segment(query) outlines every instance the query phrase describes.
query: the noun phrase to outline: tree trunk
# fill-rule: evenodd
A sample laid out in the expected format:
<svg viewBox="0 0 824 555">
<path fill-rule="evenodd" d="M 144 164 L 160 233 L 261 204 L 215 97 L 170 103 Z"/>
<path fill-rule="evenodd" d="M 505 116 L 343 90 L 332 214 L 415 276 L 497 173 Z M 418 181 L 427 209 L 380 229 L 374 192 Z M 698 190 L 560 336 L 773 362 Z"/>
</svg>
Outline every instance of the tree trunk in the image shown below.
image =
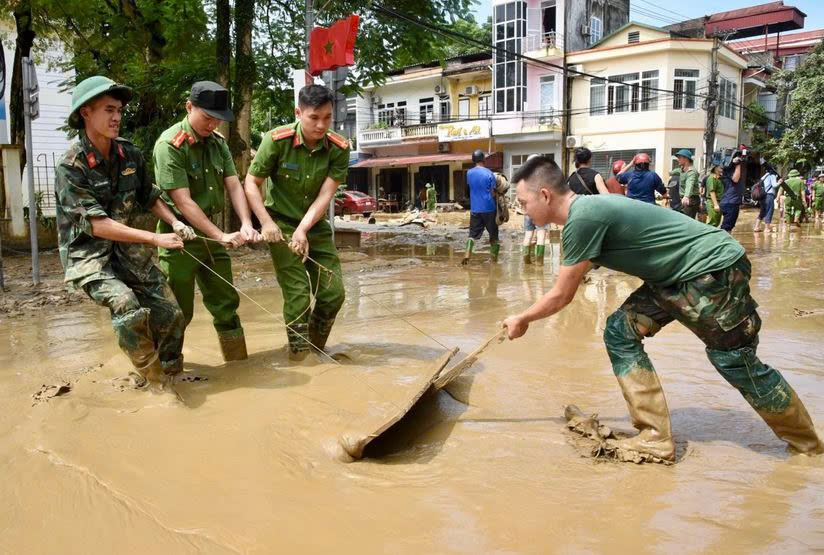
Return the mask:
<svg viewBox="0 0 824 555">
<path fill-rule="evenodd" d="M 230 88 L 230 78 L 231 12 L 229 0 L 216 0 L 216 54 L 217 72 L 216 79 L 219 84 L 228 89 Z M 228 191 L 224 189 L 224 203 L 225 207 L 220 225 L 224 231 L 228 231 L 231 227 L 233 212 L 231 201 Z M 219 126 L 219 132 L 229 139 L 231 130 L 228 122 L 222 122 Z"/>
<path fill-rule="evenodd" d="M 10 144 L 25 145 L 25 133 L 22 64 L 22 57 L 31 57 L 31 50 L 35 36 L 32 26 L 32 20 L 31 5 L 29 1 L 22 1 L 17 4 L 14 10 L 14 15 L 17 33 L 10 94 L 9 93 Z M 21 172 L 26 162 L 27 154 L 24 149 L 21 158 Z"/>
<path fill-rule="evenodd" d="M 235 163 L 239 178 L 244 181 L 250 162 L 252 93 L 256 77 L 256 70 L 252 46 L 252 38 L 255 8 L 255 0 L 235 0 L 235 75 L 233 91 L 233 107 L 236 120 L 231 125 L 229 144 Z"/>
</svg>

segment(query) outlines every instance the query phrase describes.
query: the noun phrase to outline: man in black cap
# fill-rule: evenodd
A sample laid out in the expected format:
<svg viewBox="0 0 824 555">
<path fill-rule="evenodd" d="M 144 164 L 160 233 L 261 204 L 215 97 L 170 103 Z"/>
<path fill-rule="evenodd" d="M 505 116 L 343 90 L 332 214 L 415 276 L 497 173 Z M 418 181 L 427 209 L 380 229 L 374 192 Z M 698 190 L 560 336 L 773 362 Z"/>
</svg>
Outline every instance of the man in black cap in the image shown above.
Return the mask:
<svg viewBox="0 0 824 555">
<path fill-rule="evenodd" d="M 247 355 L 244 333 L 237 312 L 240 297 L 230 284 L 232 280 L 231 261 L 225 246 L 238 247 L 247 242 L 258 242 L 261 236 L 253 229 L 249 208 L 226 141 L 216 130 L 221 121 L 231 121 L 235 119 L 229 107 L 229 92 L 212 81 L 200 81 L 193 85 L 186 106 L 187 116 L 161 134 L 154 147 L 153 157 L 156 183 L 163 192 L 163 197 L 172 207 L 178 217 L 197 231 L 187 238 L 186 252 L 159 248 L 159 260 L 183 312 L 187 327 L 193 316 L 194 286 L 196 281 L 201 291 L 204 304 L 212 315 L 224 360 L 228 361 L 245 359 Z M 224 187 L 228 190 L 234 209 L 241 221 L 240 232 L 224 233 L 209 218 L 224 210 Z M 158 232 L 166 231 L 167 224 L 158 222 Z"/>
</svg>

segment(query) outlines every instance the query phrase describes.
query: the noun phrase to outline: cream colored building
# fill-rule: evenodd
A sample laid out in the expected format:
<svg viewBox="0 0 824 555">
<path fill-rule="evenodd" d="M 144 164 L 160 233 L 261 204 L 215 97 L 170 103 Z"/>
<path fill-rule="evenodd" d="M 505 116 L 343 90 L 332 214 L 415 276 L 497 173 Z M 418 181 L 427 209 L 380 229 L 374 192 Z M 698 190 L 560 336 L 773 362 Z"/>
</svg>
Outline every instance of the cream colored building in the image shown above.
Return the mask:
<svg viewBox="0 0 824 555">
<path fill-rule="evenodd" d="M 631 22 L 596 44 L 591 49 L 568 54 L 567 62 L 575 70 L 605 78 L 601 80 L 581 76 L 572 78 L 570 134 L 566 146 L 587 146 L 593 153 L 593 167 L 607 177 L 612 162 L 619 159 L 629 161 L 636 152 L 647 152 L 652 157 L 655 170 L 665 181 L 674 164 L 672 157 L 675 151 L 685 148 L 693 150 L 696 168 L 703 170 L 705 115 L 703 96 L 707 94 L 712 64 L 713 40 L 675 37 L 665 30 Z M 723 44 L 718 50 L 719 92 L 715 146 L 713 150 L 737 146 L 739 125 L 741 115 L 742 73 L 747 67 L 746 59 Z M 654 89 L 676 92 L 661 92 Z"/>
</svg>

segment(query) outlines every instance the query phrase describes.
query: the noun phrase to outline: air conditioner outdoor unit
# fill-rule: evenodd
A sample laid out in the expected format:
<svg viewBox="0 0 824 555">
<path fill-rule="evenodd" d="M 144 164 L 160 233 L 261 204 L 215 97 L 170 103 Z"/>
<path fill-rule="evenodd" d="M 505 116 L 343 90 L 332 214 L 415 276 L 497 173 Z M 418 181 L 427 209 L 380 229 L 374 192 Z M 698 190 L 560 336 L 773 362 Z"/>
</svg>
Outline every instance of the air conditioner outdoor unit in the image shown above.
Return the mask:
<svg viewBox="0 0 824 555">
<path fill-rule="evenodd" d="M 449 153 L 451 145 L 447 142 L 448 143 L 438 143 L 438 152 L 441 153 Z"/>
<path fill-rule="evenodd" d="M 436 84 L 434 88 L 434 93 L 438 95 L 441 95 L 445 93 L 445 87 L 440 84 Z"/>
<path fill-rule="evenodd" d="M 551 122 L 551 116 L 540 116 L 538 119 L 538 123 L 541 125 L 547 124 Z"/>
<path fill-rule="evenodd" d="M 571 136 L 567 136 L 565 142 L 566 148 L 575 148 L 581 146 L 582 142 L 581 136 L 569 135 Z"/>
<path fill-rule="evenodd" d="M 479 91 L 478 87 L 474 85 L 469 85 L 471 86 L 467 86 L 465 90 L 465 94 L 469 96 L 473 96 L 478 95 Z"/>
<path fill-rule="evenodd" d="M 568 69 L 571 73 L 572 75 L 570 76 L 574 77 L 579 74 L 583 72 L 583 65 L 581 64 L 571 64 L 573 65 L 568 65 Z"/>
<path fill-rule="evenodd" d="M 584 36 L 589 36 L 591 33 L 590 26 L 582 23 L 581 28 L 581 34 Z"/>
</svg>

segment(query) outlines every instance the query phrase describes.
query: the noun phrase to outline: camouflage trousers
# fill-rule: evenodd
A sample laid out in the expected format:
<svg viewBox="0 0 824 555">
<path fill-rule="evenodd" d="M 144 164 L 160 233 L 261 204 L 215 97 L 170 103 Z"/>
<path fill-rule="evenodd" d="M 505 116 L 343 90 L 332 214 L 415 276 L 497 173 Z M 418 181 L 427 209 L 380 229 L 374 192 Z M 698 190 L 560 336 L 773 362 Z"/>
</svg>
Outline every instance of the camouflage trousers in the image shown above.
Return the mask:
<svg viewBox="0 0 824 555">
<path fill-rule="evenodd" d="M 750 294 L 751 264 L 744 254 L 740 259 L 725 269 L 699 276 L 691 280 L 668 287 L 656 287 L 646 283 L 631 294 L 620 308 L 608 318 L 604 335 L 605 344 L 616 376 L 620 377 L 634 371 L 655 371 L 643 347 L 643 337 L 652 337 L 663 327 L 676 319 L 704 342 L 709 360 L 720 374 L 758 411 L 781 413 L 786 409 L 791 397 L 791 388 L 779 372 L 759 359 L 756 353 L 761 322 L 756 310 L 757 304 Z"/>
<path fill-rule="evenodd" d="M 321 269 L 315 262 L 308 260 L 304 263 L 287 245 L 288 240 L 295 230 L 295 225 L 281 219 L 277 222 L 287 240 L 269 245 L 277 280 L 283 295 L 283 316 L 288 325 L 287 334 L 290 351 L 296 353 L 310 350 L 309 340 L 316 347 L 323 349 L 345 298 L 344 286 L 340 278 L 341 268 L 330 225 L 324 220 L 318 222 L 308 233 L 309 256 L 334 273 Z M 311 305 L 311 293 L 315 295 L 315 304 Z"/>
<path fill-rule="evenodd" d="M 103 279 L 89 282 L 82 286 L 88 296 L 98 304 L 110 308 L 112 325 L 120 347 L 130 359 L 136 368 L 145 367 L 157 354 L 166 374 L 175 374 L 182 371 L 182 349 L 184 326 L 183 314 L 163 274 L 157 267 L 152 267 L 146 279 L 140 280 L 127 270 L 115 272 L 121 279 Z"/>
</svg>

